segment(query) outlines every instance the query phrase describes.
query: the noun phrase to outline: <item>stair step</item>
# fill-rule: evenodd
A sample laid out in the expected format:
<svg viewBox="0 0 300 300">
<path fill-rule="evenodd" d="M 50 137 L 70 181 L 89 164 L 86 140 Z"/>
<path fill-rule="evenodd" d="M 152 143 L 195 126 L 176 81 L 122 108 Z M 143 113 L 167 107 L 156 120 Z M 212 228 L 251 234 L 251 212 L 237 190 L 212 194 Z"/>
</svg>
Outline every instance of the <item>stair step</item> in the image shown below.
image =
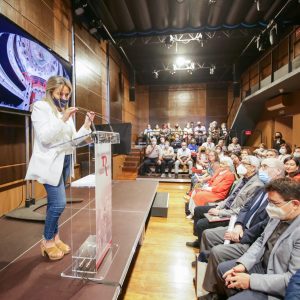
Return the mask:
<svg viewBox="0 0 300 300">
<path fill-rule="evenodd" d="M 140 160 L 140 158 L 127 156 L 125 159 L 125 162 L 128 162 L 126 161 L 131 162 L 139 162 Z"/>
<path fill-rule="evenodd" d="M 122 169 L 122 171 L 137 171 L 137 167 L 125 167 L 125 165 Z"/>
<path fill-rule="evenodd" d="M 137 167 L 138 166 L 138 162 L 128 162 L 126 161 L 123 163 L 124 167 Z"/>
</svg>

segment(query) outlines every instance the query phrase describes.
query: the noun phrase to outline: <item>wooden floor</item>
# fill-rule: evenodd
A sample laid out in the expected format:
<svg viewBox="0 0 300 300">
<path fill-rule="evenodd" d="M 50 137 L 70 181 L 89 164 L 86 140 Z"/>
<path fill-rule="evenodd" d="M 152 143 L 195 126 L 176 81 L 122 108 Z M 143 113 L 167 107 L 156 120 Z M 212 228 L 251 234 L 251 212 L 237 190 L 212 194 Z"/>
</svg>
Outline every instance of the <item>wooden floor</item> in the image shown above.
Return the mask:
<svg viewBox="0 0 300 300">
<path fill-rule="evenodd" d="M 175 300 L 196 299 L 193 284 L 193 279 L 195 270 L 191 267 L 191 263 L 194 259 L 194 249 L 186 247 L 185 242 L 194 240 L 192 233 L 192 223 L 185 218 L 183 197 L 190 186 L 186 184 L 170 183 L 160 183 L 158 190 L 160 192 L 169 192 L 169 203 L 168 218 L 151 217 L 148 226 L 143 244 L 138 254 L 137 259 L 132 272 L 124 298 L 125 300 L 154 299 L 171 299 Z"/>
</svg>

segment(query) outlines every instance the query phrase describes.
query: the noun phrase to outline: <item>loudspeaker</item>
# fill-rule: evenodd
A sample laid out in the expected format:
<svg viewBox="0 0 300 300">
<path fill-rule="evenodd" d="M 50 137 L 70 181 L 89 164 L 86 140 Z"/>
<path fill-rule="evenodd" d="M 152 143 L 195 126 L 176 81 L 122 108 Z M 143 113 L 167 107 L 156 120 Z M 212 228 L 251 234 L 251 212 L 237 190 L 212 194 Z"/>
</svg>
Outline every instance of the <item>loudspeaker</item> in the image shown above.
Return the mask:
<svg viewBox="0 0 300 300">
<path fill-rule="evenodd" d="M 129 89 L 129 101 L 135 101 L 135 87 L 134 86 L 130 86 Z"/>
</svg>

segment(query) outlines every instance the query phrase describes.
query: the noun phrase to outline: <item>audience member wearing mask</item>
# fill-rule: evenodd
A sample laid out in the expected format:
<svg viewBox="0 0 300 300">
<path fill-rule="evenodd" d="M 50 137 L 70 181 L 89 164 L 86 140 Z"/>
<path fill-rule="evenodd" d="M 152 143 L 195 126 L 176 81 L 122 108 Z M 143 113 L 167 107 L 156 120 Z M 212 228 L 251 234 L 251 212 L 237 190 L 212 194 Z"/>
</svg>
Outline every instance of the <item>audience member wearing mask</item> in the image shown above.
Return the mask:
<svg viewBox="0 0 300 300">
<path fill-rule="evenodd" d="M 189 148 L 191 152 L 191 156 L 192 158 L 194 163 L 196 163 L 196 160 L 198 147 L 196 143 L 196 141 L 193 137 L 188 145 L 188 150 Z"/>
<path fill-rule="evenodd" d="M 227 225 L 229 221 L 215 222 L 209 222 L 207 218 L 203 215 L 207 212 L 212 215 L 219 216 L 225 216 L 230 217 L 231 215 L 238 214 L 240 210 L 257 192 L 260 189 L 264 186 L 263 182 L 259 178 L 257 172 L 258 166 L 259 168 L 259 163 L 257 159 L 244 158 L 241 163 L 237 170 L 242 177 L 237 182 L 233 190 L 229 196 L 224 200 L 218 203 L 214 209 L 210 206 L 199 206 L 195 208 L 194 213 L 194 234 L 199 238 L 192 242 L 187 242 L 186 244 L 187 246 L 199 248 L 202 235 L 203 231 L 209 228 L 213 228 Z"/>
<path fill-rule="evenodd" d="M 179 167 L 180 165 L 184 166 L 188 166 L 188 171 L 190 176 L 192 173 L 192 168 L 193 164 L 191 156 L 191 151 L 187 148 L 187 144 L 184 142 L 182 142 L 181 147 L 177 152 L 177 160 L 175 163 L 175 178 L 178 178 Z"/>
<path fill-rule="evenodd" d="M 279 160 L 283 162 L 286 158 L 291 157 L 291 151 L 292 153 L 290 146 L 287 144 L 283 144 L 280 146 L 279 153 L 280 153 L 278 157 Z"/>
<path fill-rule="evenodd" d="M 165 169 L 168 168 L 168 177 L 170 178 L 172 177 L 171 173 L 174 163 L 174 158 L 175 156 L 173 148 L 170 145 L 168 140 L 167 142 L 166 140 L 165 145 L 162 151 L 162 155 L 161 170 L 161 176 L 162 178 L 166 177 Z"/>
<path fill-rule="evenodd" d="M 289 157 L 284 160 L 284 164 L 285 168 L 286 176 L 295 180 L 300 181 L 300 160 L 297 158 L 293 157 Z"/>
<path fill-rule="evenodd" d="M 152 140 L 151 138 L 151 144 L 146 147 L 145 153 L 145 157 L 146 157 L 143 163 L 141 175 L 144 175 L 151 172 L 150 171 L 149 166 L 154 164 L 156 167 L 156 172 L 158 171 L 158 167 L 160 167 L 162 158 L 162 150 L 160 146 L 158 144 L 157 146 L 157 141 L 154 137 Z"/>
<path fill-rule="evenodd" d="M 272 181 L 266 187 L 268 194 L 268 204 L 266 208 L 270 221 L 262 234 L 247 251 L 247 252 L 238 259 L 224 262 L 218 265 L 218 285 L 220 294 L 226 295 L 229 299 L 242 300 L 255 299 L 283 299 L 290 279 L 300 267 L 300 183 L 288 178 L 283 178 Z"/>
<path fill-rule="evenodd" d="M 213 230 L 210 229 L 203 232 L 201 247 L 201 251 L 210 251 L 208 262 L 208 266 L 203 285 L 204 289 L 210 292 L 218 292 L 218 277 L 216 271 L 218 264 L 224 261 L 238 258 L 245 253 L 251 244 L 253 244 L 263 231 L 268 222 L 268 215 L 266 209 L 268 202 L 268 194 L 265 189 L 259 188 L 257 192 L 246 204 L 240 211 L 237 218 L 233 232 L 227 232 L 227 228 L 222 228 L 220 227 Z M 274 158 L 266 159 L 262 162 L 262 167 L 259 171 L 260 180 L 263 180 L 264 184 L 266 185 L 272 180 L 284 177 L 284 167 L 282 163 Z M 231 245 L 224 245 L 224 239 L 227 239 L 231 241 Z"/>
<path fill-rule="evenodd" d="M 181 146 L 181 142 L 182 142 L 180 139 L 179 134 L 177 134 L 175 135 L 175 139 L 171 144 L 172 148 L 174 149 L 174 153 L 176 154 L 179 148 L 180 150 Z"/>
<path fill-rule="evenodd" d="M 300 147 L 296 147 L 294 150 L 293 155 L 293 157 L 300 159 Z"/>
<path fill-rule="evenodd" d="M 278 152 L 282 144 L 285 144 L 285 140 L 283 139 L 282 138 L 282 133 L 280 132 L 275 132 L 275 137 L 273 142 L 273 146 L 272 148 L 277 150 Z"/>
</svg>

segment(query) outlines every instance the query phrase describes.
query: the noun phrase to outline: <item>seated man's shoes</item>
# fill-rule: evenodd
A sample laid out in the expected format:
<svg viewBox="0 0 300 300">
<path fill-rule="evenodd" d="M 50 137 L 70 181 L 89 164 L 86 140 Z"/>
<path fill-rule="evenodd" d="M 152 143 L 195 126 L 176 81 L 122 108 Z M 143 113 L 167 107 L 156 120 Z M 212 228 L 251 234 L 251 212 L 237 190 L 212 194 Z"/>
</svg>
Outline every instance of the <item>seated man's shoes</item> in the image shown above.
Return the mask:
<svg viewBox="0 0 300 300">
<path fill-rule="evenodd" d="M 198 248 L 199 250 L 200 246 L 198 238 L 197 240 L 196 240 L 192 242 L 186 242 L 186 246 L 196 248 Z"/>
</svg>

